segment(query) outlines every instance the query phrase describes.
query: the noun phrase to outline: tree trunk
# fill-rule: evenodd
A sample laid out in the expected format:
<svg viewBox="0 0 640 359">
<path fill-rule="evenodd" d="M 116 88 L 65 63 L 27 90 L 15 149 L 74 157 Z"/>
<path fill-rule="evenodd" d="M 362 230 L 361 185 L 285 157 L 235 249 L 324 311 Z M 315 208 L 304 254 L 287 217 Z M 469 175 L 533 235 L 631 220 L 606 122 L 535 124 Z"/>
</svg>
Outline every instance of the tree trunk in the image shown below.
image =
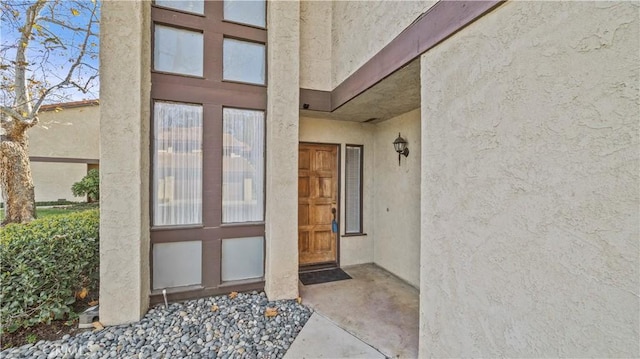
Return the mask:
<svg viewBox="0 0 640 359">
<path fill-rule="evenodd" d="M 28 145 L 27 135 L 23 132 L 14 138 L 7 136 L 2 136 L 0 143 L 0 183 L 2 187 L 2 194 L 6 202 L 6 218 L 2 221 L 2 225 L 10 223 L 26 223 L 36 218 L 34 188 L 27 149 Z"/>
</svg>

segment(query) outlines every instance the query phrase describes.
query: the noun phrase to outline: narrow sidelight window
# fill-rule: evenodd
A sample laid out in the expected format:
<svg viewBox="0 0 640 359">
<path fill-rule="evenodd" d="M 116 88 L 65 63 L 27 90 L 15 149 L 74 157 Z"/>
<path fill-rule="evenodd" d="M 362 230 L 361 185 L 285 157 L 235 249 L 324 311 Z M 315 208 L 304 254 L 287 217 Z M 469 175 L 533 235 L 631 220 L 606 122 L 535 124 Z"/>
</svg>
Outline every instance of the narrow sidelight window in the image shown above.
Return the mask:
<svg viewBox="0 0 640 359">
<path fill-rule="evenodd" d="M 363 146 L 357 145 L 346 145 L 345 180 L 346 185 L 345 192 L 346 197 L 345 204 L 345 234 L 358 234 L 363 233 L 362 222 L 362 190 Z"/>
<path fill-rule="evenodd" d="M 223 108 L 223 149 L 222 192 L 223 196 L 222 217 L 222 223 L 257 222 L 264 220 L 264 151 L 265 146 L 264 119 L 264 112 L 260 111 Z"/>
<path fill-rule="evenodd" d="M 154 188 L 153 205 L 153 225 L 158 226 L 202 224 L 202 106 L 156 101 L 154 105 L 153 184 Z"/>
</svg>

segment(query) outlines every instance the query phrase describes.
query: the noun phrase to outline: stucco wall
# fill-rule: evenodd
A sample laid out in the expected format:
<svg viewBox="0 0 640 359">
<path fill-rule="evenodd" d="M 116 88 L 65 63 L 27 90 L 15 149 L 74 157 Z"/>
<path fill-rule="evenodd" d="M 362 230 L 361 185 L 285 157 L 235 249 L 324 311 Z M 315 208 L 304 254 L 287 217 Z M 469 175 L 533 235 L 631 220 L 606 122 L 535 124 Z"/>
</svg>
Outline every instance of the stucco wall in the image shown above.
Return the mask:
<svg viewBox="0 0 640 359">
<path fill-rule="evenodd" d="M 332 1 L 300 1 L 300 87 L 303 88 L 329 91 L 332 90 L 331 75 L 331 34 Z"/>
<path fill-rule="evenodd" d="M 95 159 L 99 159 L 99 106 L 85 106 L 74 108 L 65 108 L 58 112 L 52 111 L 40 112 L 38 125 L 29 130 L 30 143 L 29 152 L 30 156 L 38 156 Z"/>
<path fill-rule="evenodd" d="M 87 173 L 87 164 L 83 163 L 68 163 L 46 162 L 41 162 L 31 161 L 31 167 L 32 175 L 34 182 L 36 202 L 51 201 L 56 201 L 60 199 L 64 199 L 70 201 L 86 201 L 86 197 L 74 197 L 71 188 L 74 183 L 80 181 Z"/>
<path fill-rule="evenodd" d="M 150 281 L 149 264 L 149 183 L 150 65 L 150 2 L 108 0 L 102 2 L 100 66 L 101 84 L 100 127 L 101 135 L 100 158 L 101 195 L 100 246 L 100 321 L 107 326 L 139 320 L 147 311 L 149 300 Z"/>
<path fill-rule="evenodd" d="M 421 157 L 420 118 L 420 110 L 417 109 L 375 125 L 374 139 L 375 155 L 375 174 L 374 179 L 375 197 L 374 228 L 375 236 L 374 259 L 375 263 L 415 286 L 419 288 L 420 268 L 420 161 Z M 408 157 L 402 156 L 401 165 L 398 165 L 398 155 L 395 151 L 392 143 L 397 138 L 399 131 L 407 143 L 410 152 Z"/>
<path fill-rule="evenodd" d="M 30 141 L 29 150 L 30 156 L 45 157 L 59 157 L 63 158 L 84 159 L 99 159 L 99 107 L 94 105 L 72 108 L 64 108 L 59 111 L 42 111 L 39 115 L 39 124 L 28 131 Z M 48 201 L 55 201 L 59 199 L 64 199 L 72 201 L 85 201 L 86 197 L 74 197 L 71 191 L 72 184 L 82 179 L 87 174 L 87 163 L 44 162 L 32 161 L 31 166 L 35 190 L 35 198 L 37 202 Z"/>
<path fill-rule="evenodd" d="M 509 357 L 639 357 L 639 349 L 639 137 L 639 4 L 630 2 L 508 2 L 422 56 L 422 239 L 420 357 L 504 356 Z"/>
<path fill-rule="evenodd" d="M 298 2 L 271 2 L 268 7 L 267 18 L 269 26 L 268 37 L 267 61 L 269 65 L 268 78 L 268 89 L 266 143 L 266 194 L 265 233 L 266 237 L 265 260 L 265 291 L 270 300 L 297 298 L 298 294 L 298 247 L 297 224 L 298 206 L 297 202 L 298 154 L 297 149 L 299 132 L 299 111 L 298 107 L 299 97 L 300 8 Z"/>
<path fill-rule="evenodd" d="M 340 265 L 345 266 L 373 262 L 374 224 L 373 217 L 374 199 L 374 154 L 373 135 L 374 125 L 363 124 L 350 122 L 301 117 L 300 122 L 300 142 L 311 142 L 340 144 L 340 171 L 341 175 L 340 184 L 340 223 L 345 224 L 345 183 L 344 179 L 345 167 L 345 144 L 363 145 L 364 162 L 363 171 L 363 230 L 367 235 L 340 237 Z M 340 229 L 343 236 L 345 229 L 343 224 Z"/>
<path fill-rule="evenodd" d="M 416 19 L 419 15 L 429 9 L 436 1 L 401 1 L 387 0 L 383 1 L 333 1 L 331 22 L 332 34 L 331 59 L 332 67 L 332 88 L 338 85 L 379 51 Z"/>
</svg>

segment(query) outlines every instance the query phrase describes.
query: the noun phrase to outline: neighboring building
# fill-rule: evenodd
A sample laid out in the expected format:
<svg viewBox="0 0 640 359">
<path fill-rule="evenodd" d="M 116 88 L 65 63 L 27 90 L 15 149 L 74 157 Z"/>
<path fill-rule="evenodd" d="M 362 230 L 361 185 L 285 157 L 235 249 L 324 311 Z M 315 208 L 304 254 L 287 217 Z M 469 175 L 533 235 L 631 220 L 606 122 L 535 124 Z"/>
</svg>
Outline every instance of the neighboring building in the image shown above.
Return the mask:
<svg viewBox="0 0 640 359">
<path fill-rule="evenodd" d="M 39 123 L 28 131 L 29 139 L 29 152 L 32 173 L 35 189 L 35 201 L 39 202 L 63 200 L 74 201 L 86 201 L 86 197 L 74 197 L 70 187 L 85 176 L 88 170 L 99 166 L 99 129 L 100 113 L 97 99 L 41 106 L 39 113 Z"/>
<path fill-rule="evenodd" d="M 101 259 L 100 320 L 109 325 L 138 320 L 165 288 L 173 300 L 263 287 L 270 299 L 296 298 L 299 265 L 343 266 L 373 262 L 420 289 L 420 357 L 639 356 L 639 227 L 639 130 L 640 28 L 638 4 L 633 2 L 361 1 L 278 1 L 264 2 L 156 2 L 103 1 L 101 28 Z M 396 154 L 392 143 L 399 134 L 408 142 L 409 156 Z M 339 226 L 338 236 L 330 231 L 334 209 Z"/>
</svg>

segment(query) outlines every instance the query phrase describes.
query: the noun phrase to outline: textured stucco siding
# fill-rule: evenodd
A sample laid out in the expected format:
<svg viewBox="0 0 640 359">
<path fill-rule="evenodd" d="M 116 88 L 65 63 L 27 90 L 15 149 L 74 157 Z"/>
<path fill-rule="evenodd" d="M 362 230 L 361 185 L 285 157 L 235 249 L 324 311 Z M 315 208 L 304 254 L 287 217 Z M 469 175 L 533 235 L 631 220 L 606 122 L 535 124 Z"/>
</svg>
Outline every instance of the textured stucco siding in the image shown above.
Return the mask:
<svg viewBox="0 0 640 359">
<path fill-rule="evenodd" d="M 374 256 L 375 263 L 403 279 L 415 287 L 419 287 L 420 269 L 420 187 L 421 165 L 420 110 L 416 109 L 376 125 L 374 134 L 375 152 L 375 174 L 374 178 L 375 200 L 374 231 L 375 235 Z M 398 154 L 394 151 L 393 141 L 397 138 L 399 131 L 407 143 L 410 152 L 408 157 L 401 156 L 401 165 L 398 165 Z"/>
<path fill-rule="evenodd" d="M 101 136 L 100 156 L 101 198 L 100 249 L 100 320 L 105 326 L 137 321 L 145 314 L 148 307 L 150 286 L 149 259 L 149 187 L 150 65 L 150 1 L 102 1 L 100 66 L 101 84 L 100 126 Z"/>
<path fill-rule="evenodd" d="M 340 266 L 346 266 L 365 263 L 370 263 L 374 261 L 373 250 L 374 236 L 375 238 L 373 217 L 374 197 L 374 156 L 373 135 L 374 125 L 350 122 L 301 117 L 300 122 L 300 142 L 307 142 L 340 144 L 340 171 L 341 175 L 340 182 L 340 212 L 341 234 L 344 234 L 345 212 L 345 145 L 363 145 L 363 156 L 364 160 L 363 171 L 363 229 L 366 235 L 360 236 L 349 236 L 340 238 Z"/>
<path fill-rule="evenodd" d="M 36 202 L 51 201 L 56 201 L 60 199 L 64 199 L 70 201 L 86 201 L 86 197 L 75 197 L 71 190 L 73 183 L 81 180 L 87 173 L 87 164 L 81 163 L 66 163 L 44 162 L 39 162 L 31 161 L 31 168 L 32 176 L 34 181 L 35 197 Z"/>
<path fill-rule="evenodd" d="M 420 356 L 432 357 L 639 357 L 639 350 L 639 104 L 639 4 L 631 2 L 508 2 L 422 56 L 422 230 Z"/>
<path fill-rule="evenodd" d="M 29 130 L 30 143 L 29 150 L 30 156 L 38 156 L 95 159 L 99 159 L 99 144 L 100 132 L 99 128 L 100 112 L 99 106 L 85 106 L 74 108 L 65 108 L 59 111 L 46 111 L 39 114 L 39 124 Z"/>
<path fill-rule="evenodd" d="M 300 1 L 300 87 L 302 88 L 328 91 L 332 90 L 331 75 L 331 31 L 332 1 Z"/>
<path fill-rule="evenodd" d="M 399 34 L 419 16 L 433 5 L 436 1 L 396 1 L 390 0 L 372 1 L 332 1 L 333 6 L 331 20 L 332 38 L 331 55 L 332 73 L 331 78 L 333 89 L 365 63 Z"/>
<path fill-rule="evenodd" d="M 265 290 L 270 300 L 297 298 L 298 294 L 298 247 L 297 224 L 298 206 L 297 201 L 298 155 L 299 117 L 299 91 L 300 11 L 299 2 L 269 2 L 267 18 L 269 24 L 267 57 L 269 66 L 268 79 L 268 89 L 266 141 L 266 197 L 265 232 L 266 236 L 265 265 Z"/>
<path fill-rule="evenodd" d="M 99 159 L 99 127 L 100 111 L 98 106 L 84 106 L 76 108 L 65 108 L 59 111 L 44 111 L 39 114 L 39 124 L 29 130 L 29 156 L 86 159 Z M 35 190 L 35 198 L 37 202 L 63 199 L 74 201 L 85 201 L 85 197 L 74 197 L 71 191 L 72 184 L 82 179 L 87 174 L 87 163 L 42 162 L 32 161 L 31 166 Z"/>
</svg>

